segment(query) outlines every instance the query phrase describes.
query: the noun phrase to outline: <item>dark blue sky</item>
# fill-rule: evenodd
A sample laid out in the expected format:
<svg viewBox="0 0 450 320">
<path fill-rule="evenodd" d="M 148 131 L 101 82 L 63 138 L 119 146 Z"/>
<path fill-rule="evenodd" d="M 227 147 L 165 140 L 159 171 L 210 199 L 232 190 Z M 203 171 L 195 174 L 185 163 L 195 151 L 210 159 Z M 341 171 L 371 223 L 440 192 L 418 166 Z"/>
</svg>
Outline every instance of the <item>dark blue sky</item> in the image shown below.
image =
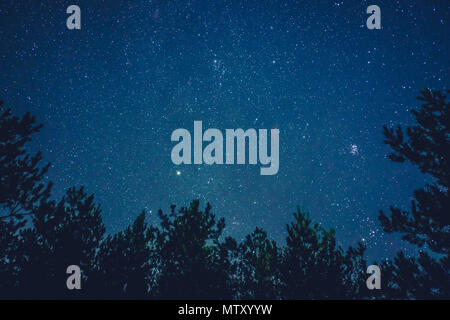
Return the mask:
<svg viewBox="0 0 450 320">
<path fill-rule="evenodd" d="M 369 258 L 383 259 L 406 246 L 396 238 L 384 234 L 377 219 L 378 211 L 392 205 L 408 207 L 414 189 L 423 185 L 427 179 L 413 167 L 390 162 L 385 155 L 390 151 L 382 142 L 381 128 L 385 124 L 412 124 L 411 109 L 419 105 L 415 98 L 422 88 L 448 89 L 450 68 L 449 56 L 450 42 L 449 30 L 450 2 L 445 0 L 401 1 L 384 0 L 364 1 L 177 1 L 99 0 L 53 1 L 3 1 L 0 5 L 0 98 L 18 114 L 30 110 L 45 126 L 32 142 L 33 149 L 42 150 L 45 160 L 53 163 L 48 177 L 55 182 L 54 196 L 60 196 L 66 187 L 84 184 L 101 204 L 107 231 L 120 231 L 144 209 L 152 212 L 151 220 L 159 208 L 168 209 L 170 204 L 187 205 L 192 198 L 211 203 L 216 214 L 227 219 L 227 233 L 239 238 L 260 226 L 279 242 L 285 237 L 285 225 L 298 205 L 324 226 L 336 228 L 339 243 L 345 245 L 366 241 Z M 276 176 L 260 176 L 259 165 L 205 166 L 172 164 L 170 134 L 177 128 L 193 129 L 193 120 L 202 120 L 204 128 L 280 129 L 280 169 Z M 65 9 L 72 4 L 81 6 L 82 30 L 67 30 Z M 366 9 L 371 3 L 381 7 L 382 30 L 368 30 Z"/>
</svg>

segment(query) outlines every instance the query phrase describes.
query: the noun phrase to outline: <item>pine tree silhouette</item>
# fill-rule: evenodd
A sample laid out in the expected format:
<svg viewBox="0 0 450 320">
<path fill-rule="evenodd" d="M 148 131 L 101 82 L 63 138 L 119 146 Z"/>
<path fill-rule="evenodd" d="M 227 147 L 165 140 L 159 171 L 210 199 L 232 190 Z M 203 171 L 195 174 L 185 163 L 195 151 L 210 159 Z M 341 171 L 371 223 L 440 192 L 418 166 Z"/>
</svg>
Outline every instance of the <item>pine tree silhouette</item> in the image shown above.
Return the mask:
<svg viewBox="0 0 450 320">
<path fill-rule="evenodd" d="M 235 293 L 237 299 L 279 299 L 280 295 L 280 269 L 281 255 L 280 250 L 277 246 L 276 242 L 269 240 L 265 231 L 257 227 L 254 232 L 246 237 L 244 242 L 235 247 L 237 252 L 234 264 L 234 272 L 237 282 Z"/>
<path fill-rule="evenodd" d="M 11 109 L 4 109 L 0 100 L 0 198 L 0 220 L 3 221 L 13 217 L 20 220 L 25 216 L 30 215 L 39 207 L 40 203 L 48 199 L 51 189 L 52 183 L 45 184 L 43 181 L 44 176 L 48 170 L 50 163 L 40 168 L 39 163 L 43 156 L 38 151 L 33 157 L 25 151 L 25 144 L 31 140 L 31 135 L 39 131 L 43 125 L 35 125 L 35 118 L 28 113 L 21 118 L 12 115 Z"/>
<path fill-rule="evenodd" d="M 97 250 L 105 232 L 105 228 L 102 221 L 100 205 L 94 203 L 94 195 L 86 195 L 83 188 L 69 188 L 65 196 L 56 204 L 53 202 L 49 205 L 42 207 L 34 214 L 33 223 L 34 228 L 26 229 L 22 232 L 23 249 L 19 252 L 22 260 L 21 278 L 22 288 L 30 297 L 43 297 L 43 287 L 46 296 L 51 298 L 70 297 L 79 297 L 79 295 L 87 294 L 87 290 L 75 291 L 69 291 L 66 286 L 67 275 L 66 270 L 69 265 L 78 265 L 82 272 L 83 285 L 88 284 L 92 268 L 95 262 Z"/>
<path fill-rule="evenodd" d="M 283 253 L 281 268 L 282 288 L 282 299 L 319 299 L 356 298 L 360 297 L 359 287 L 365 283 L 362 278 L 365 267 L 365 262 L 363 258 L 364 248 L 361 243 L 357 249 L 350 248 L 345 255 L 342 248 L 336 246 L 335 233 L 333 229 L 327 230 L 315 223 L 313 224 L 308 214 L 298 209 L 294 215 L 295 221 L 287 226 L 288 235 L 286 241 L 286 247 Z"/>
<path fill-rule="evenodd" d="M 40 162 L 42 157 L 40 151 L 34 155 L 28 154 L 25 149 L 25 144 L 31 140 L 31 135 L 39 131 L 43 125 L 35 125 L 35 118 L 28 113 L 20 118 L 12 115 L 12 111 L 3 107 L 4 102 L 0 101 L 0 297 L 5 296 L 8 292 L 12 293 L 16 291 L 19 279 L 18 274 L 20 270 L 18 250 L 21 245 L 19 231 L 25 226 L 31 215 L 48 201 L 52 184 L 42 182 L 50 164 L 40 167 Z"/>
<path fill-rule="evenodd" d="M 449 267 L 442 260 L 433 258 L 425 252 L 420 252 L 419 257 L 406 257 L 403 252 L 399 252 L 392 261 L 388 260 L 381 265 L 383 286 L 378 298 L 391 299 L 448 299 L 449 277 Z"/>
<path fill-rule="evenodd" d="M 108 235 L 106 239 L 102 243 L 97 258 L 96 269 L 94 273 L 94 287 L 93 291 L 95 295 L 113 298 L 144 298 L 149 296 L 149 292 L 151 281 L 151 253 L 153 234 L 153 228 L 147 226 L 145 212 L 142 212 L 136 219 L 132 225 L 125 230 L 114 235 Z"/>
<path fill-rule="evenodd" d="M 227 257 L 220 248 L 219 238 L 225 226 L 224 218 L 219 219 L 216 223 L 215 215 L 211 213 L 211 205 L 207 205 L 204 211 L 199 211 L 199 201 L 195 200 L 189 207 L 182 207 L 177 213 L 172 205 L 170 215 L 164 214 L 160 209 L 161 228 L 155 231 L 155 235 L 159 269 L 158 284 L 158 296 L 162 298 L 191 299 L 220 299 L 231 298 L 231 292 L 227 284 L 228 279 L 227 274 L 229 267 Z"/>
<path fill-rule="evenodd" d="M 420 246 L 425 244 L 432 250 L 438 253 L 448 254 L 450 249 L 450 203 L 449 199 L 450 171 L 450 103 L 446 102 L 446 96 L 439 91 L 432 91 L 424 89 L 418 99 L 424 102 L 420 110 L 411 110 L 417 121 L 417 125 L 407 128 L 405 136 L 401 127 L 391 128 L 384 126 L 385 143 L 389 145 L 394 151 L 388 156 L 392 161 L 399 162 L 408 161 L 418 167 L 423 173 L 431 175 L 435 181 L 414 192 L 411 211 L 403 211 L 397 208 L 391 207 L 391 214 L 390 218 L 381 211 L 380 220 L 386 232 L 400 232 L 404 234 L 403 239 Z"/>
<path fill-rule="evenodd" d="M 430 175 L 435 181 L 427 184 L 422 188 L 414 191 L 414 199 L 411 206 L 411 210 L 404 210 L 394 207 L 390 207 L 390 215 L 380 212 L 379 218 L 385 231 L 389 233 L 396 232 L 401 233 L 403 239 L 420 247 L 425 247 L 437 253 L 438 257 L 433 258 L 424 251 L 419 251 L 419 258 L 406 258 L 403 254 L 399 253 L 393 262 L 386 263 L 383 267 L 390 272 L 387 283 L 389 293 L 392 297 L 413 298 L 450 298 L 450 263 L 449 259 L 450 241 L 450 204 L 449 193 L 450 171 L 450 103 L 446 101 L 446 96 L 439 91 L 424 89 L 418 99 L 423 101 L 421 108 L 412 112 L 418 124 L 406 128 L 406 137 L 401 127 L 391 128 L 384 126 L 383 130 L 385 141 L 394 151 L 388 156 L 392 161 L 401 163 L 407 161 L 418 167 L 422 173 Z"/>
</svg>

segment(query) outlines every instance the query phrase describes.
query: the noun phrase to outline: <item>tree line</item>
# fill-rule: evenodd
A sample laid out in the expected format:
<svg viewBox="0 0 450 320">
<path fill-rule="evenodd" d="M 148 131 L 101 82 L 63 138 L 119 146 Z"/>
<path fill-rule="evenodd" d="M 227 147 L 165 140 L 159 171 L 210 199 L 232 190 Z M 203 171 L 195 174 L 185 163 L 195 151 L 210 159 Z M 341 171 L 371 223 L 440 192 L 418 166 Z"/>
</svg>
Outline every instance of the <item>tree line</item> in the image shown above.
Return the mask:
<svg viewBox="0 0 450 320">
<path fill-rule="evenodd" d="M 203 209 L 196 199 L 184 207 L 171 206 L 169 212 L 158 211 L 159 225 L 148 225 L 145 210 L 124 230 L 114 234 L 107 234 L 102 220 L 101 207 L 84 188 L 70 187 L 61 199 L 56 200 L 51 197 L 52 183 L 45 180 L 50 164 L 42 165 L 42 153 L 30 154 L 25 146 L 42 127 L 30 113 L 19 117 L 0 104 L 0 298 L 37 298 L 206 299 L 450 299 L 450 267 L 449 258 L 450 236 L 449 170 L 450 140 L 450 104 L 442 92 L 425 89 L 418 98 L 423 105 L 412 112 L 417 122 L 408 128 L 384 126 L 384 142 L 393 150 L 389 157 L 394 162 L 408 162 L 418 167 L 422 173 L 433 177 L 433 181 L 415 192 L 409 211 L 391 207 L 388 212 L 380 211 L 379 219 L 385 233 L 399 232 L 403 239 L 417 246 L 417 257 L 407 257 L 400 252 L 394 258 L 380 262 L 382 290 L 369 290 L 366 285 L 368 262 L 364 259 L 365 247 L 361 242 L 355 247 L 343 248 L 337 245 L 334 230 L 325 228 L 312 221 L 309 215 L 298 207 L 286 229 L 286 243 L 280 246 L 258 227 L 241 242 L 223 235 L 226 220 L 216 217 L 208 203 Z M 77 264 L 82 271 L 82 290 L 68 290 L 66 286 L 66 267 Z"/>
</svg>

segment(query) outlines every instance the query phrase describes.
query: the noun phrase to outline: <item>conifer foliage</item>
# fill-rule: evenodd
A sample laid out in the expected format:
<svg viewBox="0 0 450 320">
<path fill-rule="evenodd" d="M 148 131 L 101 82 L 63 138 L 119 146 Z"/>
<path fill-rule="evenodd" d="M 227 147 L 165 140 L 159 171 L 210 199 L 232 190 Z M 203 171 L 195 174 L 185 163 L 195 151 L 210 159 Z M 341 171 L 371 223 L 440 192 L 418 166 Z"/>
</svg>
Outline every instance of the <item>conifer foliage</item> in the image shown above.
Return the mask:
<svg viewBox="0 0 450 320">
<path fill-rule="evenodd" d="M 381 210 L 379 218 L 385 231 L 389 233 L 397 232 L 401 234 L 403 239 L 426 250 L 418 252 L 418 257 L 406 257 L 400 252 L 392 262 L 388 262 L 385 267 L 390 273 L 391 278 L 387 283 L 389 291 L 388 295 L 397 297 L 425 299 L 450 297 L 450 200 L 449 196 L 450 178 L 450 105 L 445 94 L 439 91 L 424 89 L 417 98 L 422 102 L 422 106 L 417 110 L 411 110 L 417 123 L 405 129 L 399 126 L 395 128 L 384 127 L 385 143 L 391 146 L 392 152 L 389 157 L 392 161 L 401 163 L 408 162 L 414 165 L 423 173 L 431 177 L 431 181 L 422 188 L 414 191 L 414 196 L 410 210 L 404 210 L 394 207 L 390 207 L 390 215 Z M 434 252 L 433 257 L 429 254 L 427 250 Z"/>
</svg>

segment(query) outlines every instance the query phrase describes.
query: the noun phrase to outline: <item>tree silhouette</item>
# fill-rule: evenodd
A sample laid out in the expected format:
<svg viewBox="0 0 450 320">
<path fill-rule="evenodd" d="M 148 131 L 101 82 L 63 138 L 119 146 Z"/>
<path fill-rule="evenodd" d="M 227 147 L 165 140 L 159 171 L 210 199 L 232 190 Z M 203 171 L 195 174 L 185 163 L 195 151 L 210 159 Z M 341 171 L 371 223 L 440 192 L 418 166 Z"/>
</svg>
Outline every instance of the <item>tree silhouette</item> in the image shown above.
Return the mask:
<svg viewBox="0 0 450 320">
<path fill-rule="evenodd" d="M 418 257 L 406 257 L 403 252 L 399 252 L 392 261 L 388 260 L 381 265 L 382 277 L 384 284 L 383 289 L 379 296 L 380 298 L 391 299 L 449 299 L 449 273 L 448 262 L 445 262 L 441 259 L 434 259 L 425 252 L 421 252 Z"/>
<path fill-rule="evenodd" d="M 29 217 L 48 201 L 52 184 L 43 182 L 44 176 L 48 170 L 50 163 L 40 168 L 39 164 L 42 157 L 40 151 L 32 156 L 25 151 L 25 144 L 31 140 L 31 135 L 39 131 L 43 125 L 35 125 L 35 118 L 28 113 L 21 117 L 13 116 L 11 109 L 4 109 L 2 100 L 0 103 L 0 297 L 3 292 L 12 292 L 17 286 L 19 268 L 17 250 L 21 244 L 18 233 L 26 224 Z"/>
<path fill-rule="evenodd" d="M 19 273 L 19 264 L 17 252 L 17 249 L 20 244 L 17 234 L 19 229 L 23 227 L 25 223 L 25 220 L 20 223 L 10 218 L 9 221 L 4 221 L 0 220 L 0 298 L 6 298 L 8 293 L 10 293 L 17 289 L 17 282 L 19 278 L 18 271 Z"/>
<path fill-rule="evenodd" d="M 406 128 L 406 137 L 401 127 L 391 128 L 384 126 L 383 130 L 385 141 L 394 151 L 388 157 L 395 162 L 403 162 L 407 161 L 418 167 L 422 173 L 430 175 L 434 181 L 415 191 L 410 211 L 397 208 L 390 206 L 390 217 L 381 210 L 379 218 L 385 231 L 389 233 L 396 232 L 401 233 L 403 239 L 420 247 L 424 246 L 438 254 L 434 259 L 424 251 L 419 252 L 418 258 L 407 258 L 400 252 L 394 260 L 383 265 L 387 271 L 388 277 L 386 282 L 388 291 L 387 295 L 396 298 L 450 298 L 450 264 L 449 260 L 450 240 L 450 208 L 449 193 L 450 171 L 450 103 L 446 102 L 446 96 L 439 91 L 424 89 L 418 99 L 423 101 L 421 108 L 412 112 L 418 124 Z"/>
<path fill-rule="evenodd" d="M 94 203 L 94 196 L 85 193 L 83 188 L 69 188 L 65 196 L 57 204 L 53 202 L 35 212 L 33 220 L 33 228 L 26 229 L 21 232 L 22 248 L 19 252 L 22 267 L 20 274 L 22 285 L 26 290 L 27 294 L 33 297 L 42 297 L 42 288 L 45 288 L 46 295 L 53 298 L 60 297 L 70 297 L 84 292 L 68 291 L 66 285 L 67 274 L 66 270 L 69 265 L 77 265 L 81 268 L 84 284 L 88 283 L 90 274 L 95 261 L 97 251 L 105 231 L 101 216 L 100 206 Z"/>
<path fill-rule="evenodd" d="M 225 226 L 224 218 L 219 219 L 216 223 L 215 215 L 211 213 L 211 205 L 207 205 L 204 211 L 199 211 L 199 200 L 191 202 L 190 207 L 183 207 L 176 213 L 175 206 L 171 206 L 171 212 L 167 215 L 160 210 L 158 214 L 161 220 L 161 227 L 155 231 L 155 235 L 159 269 L 158 282 L 158 295 L 163 298 L 210 299 L 231 298 L 231 293 L 227 285 L 228 278 L 226 272 L 229 268 L 227 257 L 220 248 L 219 238 Z"/>
<path fill-rule="evenodd" d="M 231 245 L 228 250 L 236 252 L 234 261 L 232 259 L 233 269 L 232 276 L 236 282 L 235 293 L 235 298 L 240 299 L 280 299 L 280 271 L 281 253 L 275 241 L 269 240 L 265 231 L 257 227 L 252 234 L 246 236 L 245 241 L 238 245 Z M 235 239 L 228 238 L 228 243 Z"/>
<path fill-rule="evenodd" d="M 106 296 L 112 298 L 143 298 L 149 295 L 149 286 L 151 282 L 151 248 L 153 236 L 153 228 L 148 228 L 145 220 L 147 215 L 143 211 L 136 219 L 132 225 L 125 230 L 114 235 L 108 235 L 106 239 L 101 244 L 97 259 L 93 291 L 95 295 Z"/>
<path fill-rule="evenodd" d="M 298 209 L 294 215 L 295 221 L 286 227 L 288 234 L 281 267 L 281 275 L 283 283 L 282 294 L 282 299 L 320 299 L 353 298 L 360 297 L 359 287 L 364 283 L 363 276 L 365 269 L 365 262 L 363 258 L 364 248 L 361 243 L 357 249 L 349 248 L 346 255 L 341 248 L 336 246 L 335 233 L 333 229 L 327 230 L 317 224 L 313 224 L 308 214 Z"/>
<path fill-rule="evenodd" d="M 400 232 L 404 234 L 403 239 L 420 246 L 425 244 L 432 250 L 438 253 L 448 254 L 450 247 L 450 203 L 449 199 L 450 171 L 450 103 L 446 102 L 446 96 L 439 91 L 432 91 L 426 88 L 418 99 L 424 102 L 420 110 L 411 110 L 417 121 L 417 125 L 406 128 L 406 138 L 400 125 L 395 128 L 383 127 L 385 138 L 385 143 L 389 145 L 393 151 L 389 156 L 392 161 L 399 162 L 408 161 L 418 167 L 423 173 L 431 175 L 435 181 L 418 190 L 414 191 L 414 198 L 410 212 L 393 207 L 389 208 L 391 212 L 390 218 L 381 211 L 380 220 L 386 232 Z"/>
<path fill-rule="evenodd" d="M 28 113 L 21 118 L 12 115 L 11 109 L 4 109 L 0 100 L 0 206 L 0 220 L 3 221 L 13 217 L 21 220 L 24 216 L 33 214 L 40 204 L 49 197 L 52 184 L 42 182 L 44 176 L 48 170 L 50 163 L 41 168 L 38 166 L 43 156 L 38 151 L 33 157 L 25 151 L 25 144 L 31 140 L 31 135 L 39 131 L 43 125 L 35 125 L 35 118 Z"/>
</svg>

